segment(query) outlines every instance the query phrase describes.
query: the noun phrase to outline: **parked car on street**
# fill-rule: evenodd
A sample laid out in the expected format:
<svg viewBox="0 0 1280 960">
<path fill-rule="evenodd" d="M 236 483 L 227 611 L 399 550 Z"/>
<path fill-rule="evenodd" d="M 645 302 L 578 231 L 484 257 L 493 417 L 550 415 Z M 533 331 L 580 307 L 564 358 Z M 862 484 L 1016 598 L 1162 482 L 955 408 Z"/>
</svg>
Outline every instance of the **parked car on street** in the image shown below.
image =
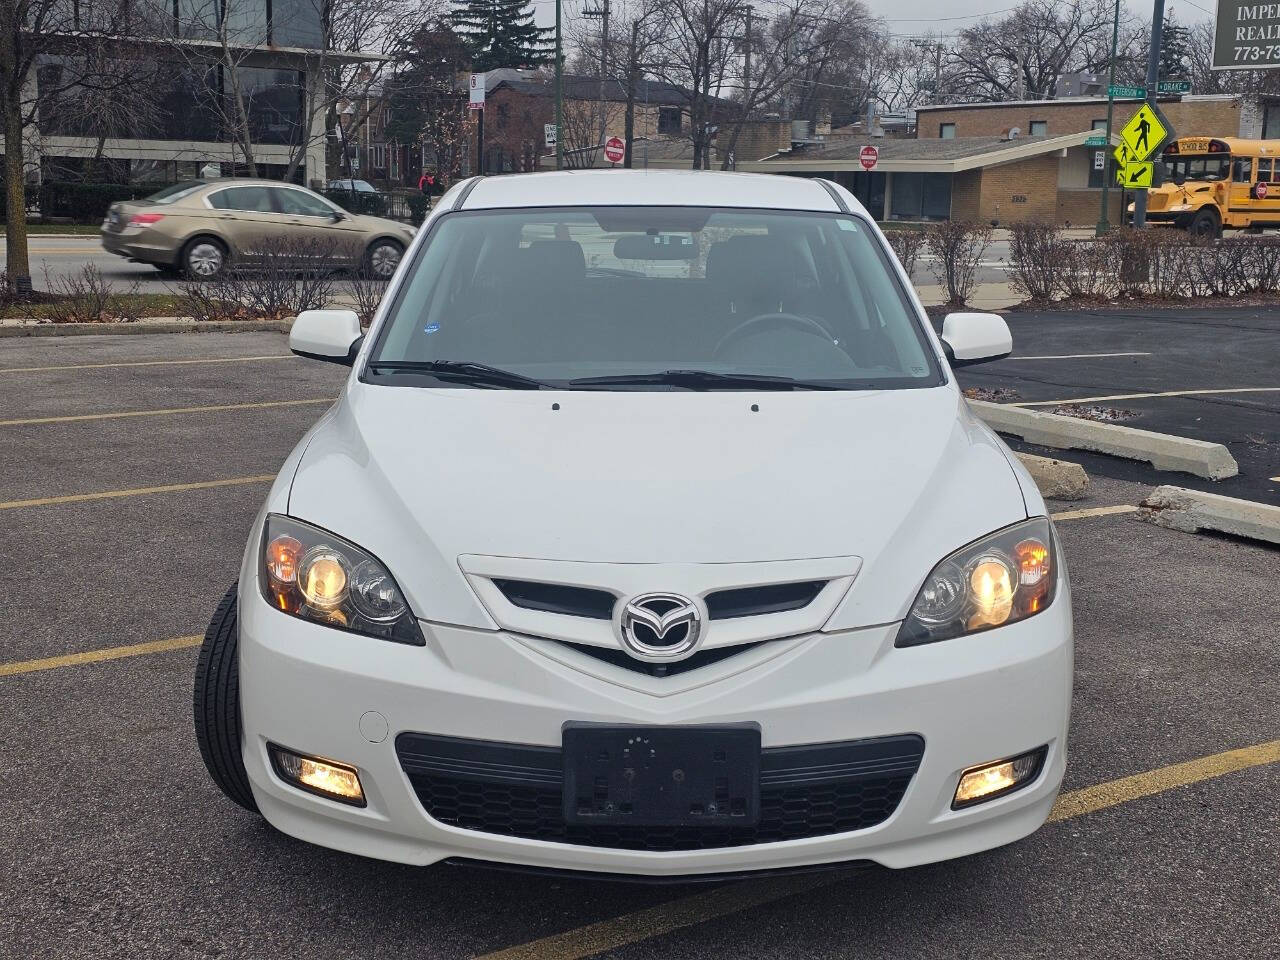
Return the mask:
<svg viewBox="0 0 1280 960">
<path fill-rule="evenodd" d="M 416 229 L 391 220 L 350 213 L 310 190 L 293 184 L 262 180 L 232 179 L 181 182 L 142 200 L 112 204 L 100 229 L 104 249 L 133 261 L 149 263 L 164 271 L 199 279 L 212 279 L 232 265 L 252 267 L 270 255 L 292 256 L 304 264 L 358 270 L 381 279 L 391 278 Z"/>
<path fill-rule="evenodd" d="M 1048 817 L 1065 770 L 1073 665 L 1072 612 L 1064 556 L 1041 495 L 1020 462 L 968 408 L 951 368 L 1010 354 L 1010 328 L 996 314 L 952 313 L 938 338 L 882 234 L 851 193 L 826 181 L 707 172 L 592 171 L 471 179 L 447 192 L 408 252 L 367 335 L 351 310 L 304 311 L 289 336 L 295 354 L 352 367 L 338 400 L 288 457 L 256 519 L 239 572 L 204 637 L 195 680 L 195 730 L 208 771 L 225 794 L 291 836 L 357 854 L 422 865 L 450 858 L 666 878 L 868 861 L 899 868 L 978 852 L 1032 834 Z"/>
</svg>

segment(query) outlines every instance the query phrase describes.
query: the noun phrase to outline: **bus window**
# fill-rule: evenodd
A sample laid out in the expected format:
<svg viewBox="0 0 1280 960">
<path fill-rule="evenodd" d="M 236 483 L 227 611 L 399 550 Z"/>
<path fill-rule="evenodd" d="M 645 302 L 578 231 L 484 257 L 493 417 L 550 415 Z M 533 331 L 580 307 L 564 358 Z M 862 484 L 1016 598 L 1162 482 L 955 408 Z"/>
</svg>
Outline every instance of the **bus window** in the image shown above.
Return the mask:
<svg viewBox="0 0 1280 960">
<path fill-rule="evenodd" d="M 1261 182 L 1271 183 L 1273 174 L 1273 162 L 1271 158 L 1258 160 L 1257 180 Z"/>
<path fill-rule="evenodd" d="M 1239 158 L 1234 162 L 1233 181 L 1240 183 L 1248 183 L 1252 182 L 1252 158 Z"/>
<path fill-rule="evenodd" d="M 1174 156 L 1163 159 L 1167 169 L 1168 177 L 1176 182 L 1196 181 L 1205 182 L 1219 181 L 1227 179 L 1229 158 L 1224 156 L 1203 157 L 1181 156 Z"/>
</svg>

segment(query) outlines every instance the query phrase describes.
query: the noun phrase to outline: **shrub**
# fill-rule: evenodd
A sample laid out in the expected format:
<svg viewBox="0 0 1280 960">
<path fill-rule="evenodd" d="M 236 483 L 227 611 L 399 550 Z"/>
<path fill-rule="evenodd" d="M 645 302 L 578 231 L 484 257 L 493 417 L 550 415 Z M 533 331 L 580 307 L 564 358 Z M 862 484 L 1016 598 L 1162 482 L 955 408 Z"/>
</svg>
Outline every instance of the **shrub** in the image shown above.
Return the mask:
<svg viewBox="0 0 1280 960">
<path fill-rule="evenodd" d="M 31 188 L 37 196 L 40 213 L 45 217 L 69 218 L 79 223 L 94 223 L 103 219 L 112 203 L 139 199 L 155 192 L 161 187 L 156 184 L 121 184 L 66 182 L 46 182 L 37 187 Z"/>
<path fill-rule="evenodd" d="M 331 189 L 323 191 L 324 196 L 351 213 L 379 216 L 385 216 L 387 208 L 387 199 L 380 194 L 361 191 L 342 189 Z"/>
<path fill-rule="evenodd" d="M 388 282 L 361 274 L 358 274 L 347 279 L 343 288 L 353 303 L 362 326 L 369 326 L 388 286 Z"/>
<path fill-rule="evenodd" d="M 943 221 L 929 226 L 926 231 L 926 246 L 935 259 L 930 265 L 932 272 L 947 294 L 947 306 L 963 306 L 976 286 L 977 270 L 991 237 L 991 228 L 985 225 L 967 221 Z"/>
<path fill-rule="evenodd" d="M 319 239 L 274 239 L 265 245 L 260 257 L 254 263 L 229 265 L 219 277 L 209 280 L 188 280 L 184 282 L 182 305 L 185 312 L 195 320 L 279 320 L 296 315 L 303 310 L 324 308 L 332 299 L 336 284 L 331 269 L 326 265 L 334 262 L 332 245 Z"/>
<path fill-rule="evenodd" d="M 51 296 L 45 314 L 52 323 L 136 322 L 142 317 L 138 307 L 140 284 L 136 280 L 124 294 L 112 290 L 110 284 L 96 265 L 88 264 L 73 273 L 53 275 L 46 264 L 44 268 L 45 287 Z"/>
<path fill-rule="evenodd" d="M 1063 230 L 1051 224 L 1042 222 L 1015 223 L 1010 229 L 1010 286 L 1017 292 L 1036 302 L 1046 303 L 1065 293 L 1069 242 Z"/>
<path fill-rule="evenodd" d="M 1064 263 L 1061 275 L 1062 290 L 1065 296 L 1073 300 L 1102 301 L 1115 297 L 1119 291 L 1119 262 L 1117 245 L 1104 239 L 1091 239 L 1067 243 L 1064 247 Z"/>
<path fill-rule="evenodd" d="M 919 254 L 926 242 L 926 236 L 924 232 L 919 230 L 899 230 L 886 231 L 886 238 L 908 276 L 912 277 Z"/>
<path fill-rule="evenodd" d="M 409 212 L 410 222 L 415 225 L 421 225 L 426 217 L 430 204 L 430 198 L 422 194 L 411 194 L 404 199 Z"/>
</svg>

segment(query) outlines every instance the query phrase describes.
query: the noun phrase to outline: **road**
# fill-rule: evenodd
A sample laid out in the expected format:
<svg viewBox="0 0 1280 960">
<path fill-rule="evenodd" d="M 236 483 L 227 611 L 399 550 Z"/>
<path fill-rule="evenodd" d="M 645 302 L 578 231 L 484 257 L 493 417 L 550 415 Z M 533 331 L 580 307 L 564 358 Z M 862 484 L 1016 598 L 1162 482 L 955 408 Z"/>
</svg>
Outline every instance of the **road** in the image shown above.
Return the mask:
<svg viewBox="0 0 1280 960">
<path fill-rule="evenodd" d="M 337 393 L 343 369 L 290 357 L 279 334 L 0 339 L 0 512 L 5 616 L 0 621 L 0 825 L 0 957 L 7 958 L 495 958 L 892 958 L 1036 958 L 1193 957 L 1202 960 L 1273 960 L 1280 927 L 1280 647 L 1273 640 L 1280 553 L 1243 542 L 1174 533 L 1098 507 L 1136 504 L 1150 485 L 1100 477 L 1086 502 L 1051 504 L 1071 570 L 1075 600 L 1077 667 L 1069 768 L 1055 820 L 1022 842 L 975 857 L 909 870 L 804 875 L 713 886 L 655 887 L 444 866 L 409 868 L 327 851 L 281 835 L 218 795 L 201 764 L 190 720 L 195 643 L 237 567 L 254 514 L 285 454 Z"/>
<path fill-rule="evenodd" d="M 138 284 L 140 293 L 170 293 L 177 285 L 170 279 L 165 278 L 153 267 L 131 262 L 104 251 L 97 236 L 47 235 L 36 234 L 29 237 L 29 252 L 31 272 L 34 285 L 39 289 L 49 289 L 50 285 L 46 278 L 46 268 L 50 277 L 54 278 L 77 274 L 91 264 L 101 271 L 114 290 L 124 292 Z M 7 241 L 0 233 L 0 264 L 5 254 Z"/>
</svg>

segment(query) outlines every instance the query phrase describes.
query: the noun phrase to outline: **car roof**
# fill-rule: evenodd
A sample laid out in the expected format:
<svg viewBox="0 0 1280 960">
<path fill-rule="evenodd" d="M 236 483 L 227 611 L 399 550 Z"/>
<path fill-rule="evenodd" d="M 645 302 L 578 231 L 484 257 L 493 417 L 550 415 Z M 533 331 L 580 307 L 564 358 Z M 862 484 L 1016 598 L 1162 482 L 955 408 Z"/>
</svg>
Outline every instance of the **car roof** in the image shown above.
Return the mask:
<svg viewBox="0 0 1280 960">
<path fill-rule="evenodd" d="M 840 208 L 822 184 L 807 178 L 733 172 L 606 169 L 522 174 L 482 178 L 465 196 L 464 210 L 553 206 L 580 206 L 653 205 L 734 207 L 835 212 Z M 842 190 L 842 198 L 850 209 L 864 213 L 858 202 Z"/>
<path fill-rule="evenodd" d="M 204 181 L 204 185 L 208 188 L 221 188 L 229 186 L 251 186 L 256 185 L 282 187 L 290 187 L 305 189 L 302 185 L 296 183 L 260 178 L 220 178 L 222 179 Z"/>
</svg>

